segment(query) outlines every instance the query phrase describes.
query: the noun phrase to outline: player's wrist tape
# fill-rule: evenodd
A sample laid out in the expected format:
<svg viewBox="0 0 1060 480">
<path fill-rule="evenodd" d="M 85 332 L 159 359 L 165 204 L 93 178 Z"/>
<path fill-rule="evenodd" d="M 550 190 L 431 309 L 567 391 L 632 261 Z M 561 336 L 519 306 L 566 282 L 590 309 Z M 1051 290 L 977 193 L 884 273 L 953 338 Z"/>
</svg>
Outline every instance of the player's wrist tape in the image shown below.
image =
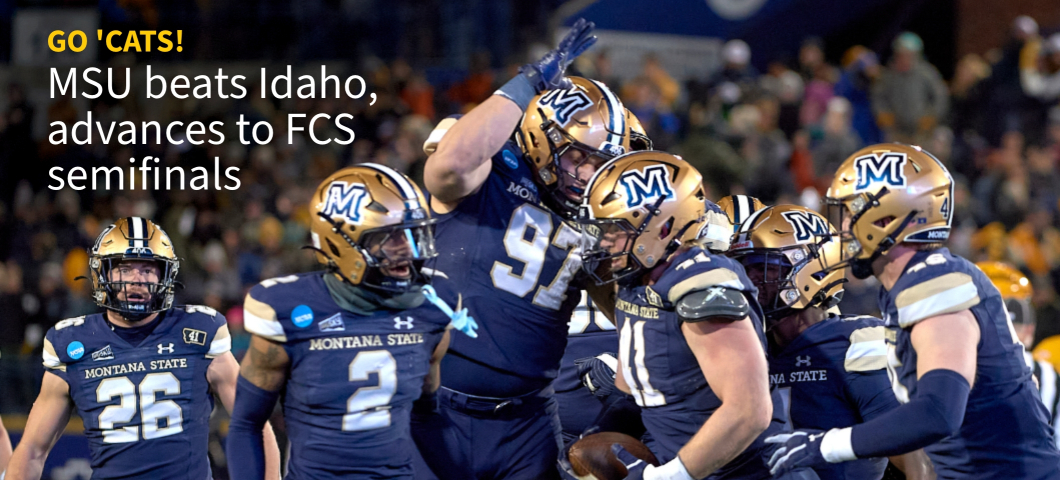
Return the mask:
<svg viewBox="0 0 1060 480">
<path fill-rule="evenodd" d="M 525 73 L 521 73 L 510 80 L 498 89 L 494 94 L 502 96 L 514 102 L 523 112 L 527 109 L 531 101 L 538 93 L 528 78 Z"/>
<path fill-rule="evenodd" d="M 832 429 L 827 432 L 823 438 L 820 446 L 820 450 L 823 458 L 830 463 L 837 463 L 856 460 L 857 456 L 854 453 L 851 438 L 852 429 L 849 427 L 840 429 Z"/>
<path fill-rule="evenodd" d="M 695 480 L 688 471 L 681 460 L 679 456 L 669 462 L 658 467 L 654 467 L 650 466 L 644 471 L 644 480 Z"/>
<path fill-rule="evenodd" d="M 963 376 L 953 370 L 938 369 L 927 372 L 918 379 L 916 396 L 911 401 L 867 422 L 853 427 L 850 440 L 853 450 L 859 458 L 879 457 L 899 455 L 925 447 L 957 432 L 962 424 L 970 391 L 969 383 Z"/>
</svg>

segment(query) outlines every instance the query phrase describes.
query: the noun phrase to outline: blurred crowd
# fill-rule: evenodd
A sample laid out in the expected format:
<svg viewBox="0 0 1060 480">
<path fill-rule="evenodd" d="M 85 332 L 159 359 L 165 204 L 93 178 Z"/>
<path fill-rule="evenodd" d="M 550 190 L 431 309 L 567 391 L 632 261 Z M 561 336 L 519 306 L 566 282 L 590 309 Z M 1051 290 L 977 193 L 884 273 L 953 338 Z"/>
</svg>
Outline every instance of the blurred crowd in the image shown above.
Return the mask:
<svg viewBox="0 0 1060 480">
<path fill-rule="evenodd" d="M 503 69 L 492 69 L 489 51 L 474 54 L 464 76 L 430 82 L 427 73 L 400 59 L 386 62 L 368 56 L 345 72 L 364 75 L 379 98 L 373 106 L 359 100 L 263 100 L 255 90 L 245 100 L 171 101 L 150 121 L 222 121 L 231 128 L 241 114 L 250 122 L 270 121 L 277 135 L 269 145 L 240 145 L 234 131 L 226 131 L 227 144 L 198 146 L 146 143 L 130 146 L 101 144 L 56 146 L 33 134 L 34 119 L 74 123 L 87 113 L 68 98 L 34 104 L 22 84 L 8 84 L 6 106 L 0 119 L 0 382 L 11 387 L 0 399 L 0 412 L 25 411 L 37 392 L 39 352 L 44 332 L 58 320 L 96 312 L 87 281 L 76 279 L 87 273 L 87 247 L 115 217 L 144 216 L 159 222 L 172 238 L 181 261 L 178 303 L 205 304 L 226 314 L 239 356 L 249 341 L 242 329 L 242 298 L 248 288 L 263 279 L 316 268 L 307 250 L 308 199 L 319 181 L 338 168 L 366 162 L 380 163 L 408 173 L 422 185 L 423 144 L 438 119 L 473 108 L 516 72 L 518 61 Z M 681 155 L 704 173 L 711 195 L 751 194 L 769 203 L 799 203 L 816 208 L 838 164 L 860 147 L 885 140 L 921 144 L 950 167 L 956 183 L 953 250 L 974 260 L 992 259 L 1013 262 L 1033 280 L 1040 338 L 1060 332 L 1060 305 L 1055 286 L 1060 284 L 1060 107 L 1060 34 L 1048 35 L 1028 16 L 1015 20 L 1006 44 L 983 55 L 971 54 L 957 60 L 954 77 L 948 81 L 923 57 L 923 40 L 911 31 L 898 35 L 887 53 L 851 46 L 835 65 L 827 60 L 821 39 L 807 38 L 793 61 L 774 60 L 761 72 L 752 66 L 750 46 L 737 39 L 722 47 L 723 68 L 704 78 L 674 78 L 654 55 L 645 56 L 641 71 L 624 82 L 612 70 L 607 50 L 590 51 L 575 63 L 575 73 L 602 80 L 618 92 L 628 108 L 638 116 L 658 148 Z M 50 167 L 128 166 L 128 158 L 161 157 L 161 166 L 212 167 L 214 158 L 241 169 L 239 191 L 141 190 L 48 190 Z M 315 114 L 353 113 L 357 138 L 351 145 L 316 145 L 304 131 L 289 139 L 285 134 L 288 112 Z M 88 104 L 94 119 L 109 122 L 148 120 L 140 91 L 124 99 L 101 97 Z M 860 313 L 874 312 L 876 284 L 854 281 L 849 286 L 843 308 Z M 317 122 L 317 138 L 345 138 L 329 123 Z"/>
</svg>

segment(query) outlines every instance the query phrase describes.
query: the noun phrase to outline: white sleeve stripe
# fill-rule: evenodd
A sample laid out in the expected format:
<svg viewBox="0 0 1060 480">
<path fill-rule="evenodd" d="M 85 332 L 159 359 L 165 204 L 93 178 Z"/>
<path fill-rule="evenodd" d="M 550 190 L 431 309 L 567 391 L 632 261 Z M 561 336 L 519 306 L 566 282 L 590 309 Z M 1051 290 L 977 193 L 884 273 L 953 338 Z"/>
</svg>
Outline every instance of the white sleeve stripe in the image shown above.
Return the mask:
<svg viewBox="0 0 1060 480">
<path fill-rule="evenodd" d="M 214 357 L 230 351 L 231 349 L 231 336 L 226 336 L 223 338 L 215 338 L 211 343 L 210 348 L 206 355 L 208 357 Z"/>
<path fill-rule="evenodd" d="M 977 289 L 973 283 L 968 282 L 930 296 L 898 309 L 899 325 L 904 328 L 908 327 L 921 320 L 946 313 L 950 313 L 968 308 L 977 304 L 979 299 Z"/>
<path fill-rule="evenodd" d="M 266 319 L 258 316 L 248 310 L 244 310 L 244 327 L 248 332 L 273 340 L 281 342 L 286 342 L 286 336 L 284 332 L 282 324 L 278 320 Z"/>
<path fill-rule="evenodd" d="M 59 358 L 55 355 L 51 353 L 44 349 L 43 354 L 43 365 L 48 368 L 53 369 L 61 367 L 63 365 Z"/>
<path fill-rule="evenodd" d="M 876 356 L 881 356 L 885 357 L 887 353 L 887 349 L 885 340 L 880 340 L 866 341 L 851 344 L 846 353 L 846 360 L 850 361 L 865 357 Z"/>
</svg>

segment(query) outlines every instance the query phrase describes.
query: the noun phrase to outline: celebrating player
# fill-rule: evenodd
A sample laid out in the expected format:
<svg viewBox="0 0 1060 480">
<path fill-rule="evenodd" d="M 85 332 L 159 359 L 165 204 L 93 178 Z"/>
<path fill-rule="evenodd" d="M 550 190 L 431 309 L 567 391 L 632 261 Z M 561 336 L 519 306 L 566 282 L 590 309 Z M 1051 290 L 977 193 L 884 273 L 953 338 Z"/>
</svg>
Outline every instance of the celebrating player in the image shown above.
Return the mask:
<svg viewBox="0 0 1060 480">
<path fill-rule="evenodd" d="M 1060 461 L 1044 405 L 1038 397 L 1024 354 L 999 292 L 977 267 L 941 246 L 949 236 L 953 202 L 953 180 L 940 161 L 918 147 L 896 144 L 879 144 L 857 151 L 841 165 L 825 198 L 840 228 L 843 262 L 828 268 L 850 267 L 858 279 L 873 275 L 881 282 L 880 308 L 888 325 L 888 368 L 896 398 L 904 405 L 864 423 L 825 432 L 801 431 L 786 438 L 771 460 L 773 471 L 899 454 L 924 447 L 940 479 L 1060 478 Z"/>
<path fill-rule="evenodd" d="M 563 220 L 572 215 L 588 179 L 600 163 L 629 150 L 634 139 L 622 105 L 611 91 L 596 81 L 562 76 L 573 59 L 594 43 L 591 24 L 582 20 L 576 23 L 557 49 L 527 67 L 492 96 L 442 132 L 436 128 L 437 148 L 427 161 L 424 176 L 434 211 L 440 214 L 437 228 L 438 260 L 427 264 L 436 272 L 433 282 L 442 298 L 455 302 L 459 290 L 471 314 L 481 322 L 480 337 L 473 341 L 456 336 L 441 366 L 443 386 L 436 397 L 437 412 L 414 417 L 413 432 L 421 452 L 437 476 L 445 478 L 555 478 L 560 429 L 552 387 L 563 354 L 571 313 L 581 297 L 575 276 L 581 264 L 581 234 Z M 518 126 L 515 142 L 510 138 Z"/>
<path fill-rule="evenodd" d="M 1009 313 L 1018 338 L 1025 348 L 1024 353 L 1025 358 L 1032 368 L 1032 373 L 1037 380 L 1041 399 L 1047 410 L 1055 433 L 1060 425 L 1056 418 L 1060 413 L 1057 408 L 1060 403 L 1060 397 L 1057 390 L 1060 385 L 1060 376 L 1050 362 L 1043 360 L 1035 360 L 1029 349 L 1034 343 L 1036 327 L 1036 315 L 1031 301 L 1034 294 L 1033 287 L 1028 278 L 1013 266 L 1003 262 L 985 261 L 976 263 L 999 291 Z"/>
<path fill-rule="evenodd" d="M 771 384 L 778 389 L 794 428 L 827 429 L 870 420 L 898 406 L 886 373 L 886 351 L 883 321 L 870 316 L 832 315 L 827 312 L 840 301 L 844 279 L 843 271 L 822 272 L 826 265 L 838 263 L 840 252 L 834 229 L 820 214 L 800 206 L 782 205 L 767 208 L 748 217 L 738 233 L 730 256 L 742 264 L 758 291 L 758 300 L 763 309 L 769 342 L 769 367 Z M 842 464 L 831 464 L 814 468 L 821 479 L 881 479 L 888 460 L 870 458 Z M 893 459 L 911 479 L 930 471 L 930 465 L 922 454 L 914 453 L 907 458 Z"/>
<path fill-rule="evenodd" d="M 45 371 L 41 389 L 6 475 L 7 480 L 40 479 L 46 456 L 69 421 L 72 405 L 83 420 L 91 451 L 93 478 L 183 479 L 206 480 L 212 478 L 208 456 L 209 419 L 215 392 L 231 412 L 236 392 L 238 364 L 230 352 L 231 339 L 224 317 L 209 307 L 197 306 L 172 307 L 179 263 L 167 234 L 151 221 L 138 217 L 121 218 L 100 234 L 90 252 L 90 277 L 95 301 L 106 312 L 60 321 L 45 336 L 43 352 Z M 279 452 L 270 428 L 264 427 L 269 478 L 279 478 Z"/>
<path fill-rule="evenodd" d="M 738 263 L 693 245 L 706 227 L 706 200 L 701 175 L 684 160 L 662 152 L 636 152 L 610 161 L 588 183 L 586 196 L 578 217 L 595 244 L 586 252 L 583 268 L 600 284 L 618 281 L 617 319 L 620 331 L 617 387 L 632 394 L 641 408 L 643 421 L 655 443 L 654 453 L 665 465 L 649 467 L 618 446 L 615 453 L 628 465 L 630 479 L 741 478 L 768 478 L 765 455 L 767 448 L 759 434 L 782 431 L 785 420 L 782 410 L 773 408 L 768 381 L 761 311 L 754 297 L 756 291 Z M 800 471 L 787 478 L 817 478 L 812 471 Z"/>
<path fill-rule="evenodd" d="M 328 270 L 267 280 L 251 289 L 245 300 L 245 326 L 253 335 L 248 353 L 243 361 L 228 443 L 229 455 L 242 459 L 229 465 L 233 480 L 260 479 L 262 469 L 260 427 L 272 412 L 281 390 L 285 390 L 283 410 L 291 445 L 290 478 L 413 478 L 412 460 L 415 447 L 409 436 L 410 414 L 415 399 L 438 388 L 438 364 L 447 347 L 450 318 L 426 300 L 432 293 L 420 271 L 423 261 L 435 255 L 431 220 L 422 193 L 408 178 L 383 165 L 365 164 L 339 171 L 324 180 L 313 195 L 311 235 L 318 259 Z"/>
</svg>

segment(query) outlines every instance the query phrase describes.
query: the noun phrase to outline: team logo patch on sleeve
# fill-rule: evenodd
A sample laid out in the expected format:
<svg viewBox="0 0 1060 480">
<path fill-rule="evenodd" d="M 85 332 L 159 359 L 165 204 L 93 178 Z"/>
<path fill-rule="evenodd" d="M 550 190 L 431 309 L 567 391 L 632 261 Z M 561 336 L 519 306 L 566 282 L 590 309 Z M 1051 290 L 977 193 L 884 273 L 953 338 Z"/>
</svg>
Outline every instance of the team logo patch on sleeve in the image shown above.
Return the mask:
<svg viewBox="0 0 1060 480">
<path fill-rule="evenodd" d="M 827 237 L 830 233 L 829 227 L 825 219 L 819 216 L 808 212 L 800 211 L 790 211 L 782 213 L 783 218 L 793 227 L 797 243 L 808 243 L 820 237 Z"/>
<path fill-rule="evenodd" d="M 661 197 L 665 197 L 667 202 L 675 200 L 673 189 L 666 167 L 662 165 L 653 165 L 640 170 L 630 170 L 622 173 L 619 180 L 625 191 L 627 207 L 632 208 L 654 203 Z"/>
<path fill-rule="evenodd" d="M 908 183 L 903 168 L 907 161 L 907 157 L 904 153 L 886 152 L 882 156 L 871 154 L 856 158 L 854 164 L 856 171 L 857 179 L 854 192 L 862 192 L 877 184 L 881 184 L 885 186 L 905 188 Z"/>
<path fill-rule="evenodd" d="M 552 109 L 558 123 L 562 124 L 566 124 L 574 114 L 590 107 L 592 102 L 585 92 L 576 87 L 565 90 L 558 89 L 549 91 L 539 99 L 538 104 L 543 107 L 548 107 Z"/>
<path fill-rule="evenodd" d="M 327 195 L 322 213 L 330 217 L 340 216 L 348 223 L 357 224 L 361 223 L 361 208 L 371 202 L 365 185 L 357 183 L 349 184 L 344 181 L 334 181 L 328 188 Z"/>
<path fill-rule="evenodd" d="M 183 339 L 186 344 L 192 344 L 204 346 L 207 335 L 204 331 L 188 328 L 183 328 Z"/>
</svg>

